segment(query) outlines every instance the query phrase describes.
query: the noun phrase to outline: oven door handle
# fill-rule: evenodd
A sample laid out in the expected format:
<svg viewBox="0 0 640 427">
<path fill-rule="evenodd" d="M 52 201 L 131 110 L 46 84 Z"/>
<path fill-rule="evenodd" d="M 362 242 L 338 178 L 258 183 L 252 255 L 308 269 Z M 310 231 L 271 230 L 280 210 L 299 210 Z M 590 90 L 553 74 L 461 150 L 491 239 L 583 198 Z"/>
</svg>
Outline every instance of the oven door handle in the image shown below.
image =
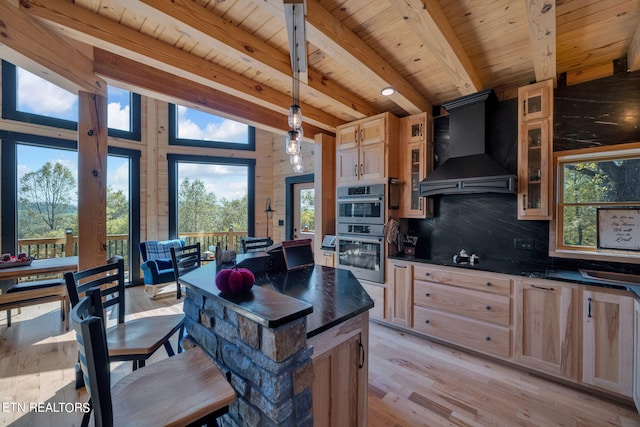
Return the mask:
<svg viewBox="0 0 640 427">
<path fill-rule="evenodd" d="M 382 237 L 362 237 L 358 235 L 344 235 L 346 236 L 341 236 L 337 237 L 340 239 L 347 240 L 355 240 L 360 241 L 366 243 L 380 243 L 385 239 Z"/>
<path fill-rule="evenodd" d="M 382 196 L 378 197 L 362 198 L 346 198 L 338 199 L 338 203 L 360 203 L 377 202 L 381 202 L 382 200 Z"/>
</svg>

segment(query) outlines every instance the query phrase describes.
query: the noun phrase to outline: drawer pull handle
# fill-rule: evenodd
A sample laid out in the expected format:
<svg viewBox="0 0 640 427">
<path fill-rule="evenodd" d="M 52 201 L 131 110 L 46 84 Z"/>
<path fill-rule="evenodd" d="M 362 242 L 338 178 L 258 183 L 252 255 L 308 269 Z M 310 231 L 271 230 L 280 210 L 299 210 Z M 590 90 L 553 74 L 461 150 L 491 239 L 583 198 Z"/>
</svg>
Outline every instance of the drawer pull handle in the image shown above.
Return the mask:
<svg viewBox="0 0 640 427">
<path fill-rule="evenodd" d="M 486 286 L 490 287 L 491 285 L 492 287 L 492 283 L 490 282 L 486 282 Z"/>
<path fill-rule="evenodd" d="M 405 265 L 398 265 L 394 264 L 393 266 L 396 268 L 400 268 L 405 269 L 408 267 Z"/>
<path fill-rule="evenodd" d="M 485 337 L 485 341 L 490 342 L 491 341 L 491 337 L 490 336 L 486 336 L 488 337 Z"/>
<path fill-rule="evenodd" d="M 592 316 L 592 299 L 590 296 L 588 299 L 588 318 L 591 318 Z"/>
<path fill-rule="evenodd" d="M 425 320 L 425 323 L 428 324 L 430 323 L 430 320 Z"/>
<path fill-rule="evenodd" d="M 426 298 L 427 297 L 430 297 L 430 293 L 425 293 Z"/>
<path fill-rule="evenodd" d="M 488 311 L 492 310 L 491 309 L 491 306 L 487 306 L 484 308 Z"/>
<path fill-rule="evenodd" d="M 426 277 L 430 276 L 430 273 L 429 272 L 425 272 L 425 276 L 428 276 Z"/>
<path fill-rule="evenodd" d="M 556 290 L 552 287 L 545 287 L 533 285 L 530 285 L 531 289 L 532 288 L 543 290 L 553 291 Z"/>
</svg>

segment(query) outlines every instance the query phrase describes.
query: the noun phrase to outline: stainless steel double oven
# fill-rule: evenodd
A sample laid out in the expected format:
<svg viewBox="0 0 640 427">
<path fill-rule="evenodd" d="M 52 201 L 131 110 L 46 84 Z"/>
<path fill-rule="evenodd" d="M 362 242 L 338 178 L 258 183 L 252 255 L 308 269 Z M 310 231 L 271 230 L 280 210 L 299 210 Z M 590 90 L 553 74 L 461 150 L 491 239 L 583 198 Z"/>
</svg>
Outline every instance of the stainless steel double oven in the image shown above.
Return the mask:
<svg viewBox="0 0 640 427">
<path fill-rule="evenodd" d="M 337 239 L 336 243 L 337 257 L 336 267 L 351 270 L 357 278 L 384 283 L 384 246 L 385 202 L 385 184 L 380 184 L 339 187 L 337 188 Z"/>
</svg>

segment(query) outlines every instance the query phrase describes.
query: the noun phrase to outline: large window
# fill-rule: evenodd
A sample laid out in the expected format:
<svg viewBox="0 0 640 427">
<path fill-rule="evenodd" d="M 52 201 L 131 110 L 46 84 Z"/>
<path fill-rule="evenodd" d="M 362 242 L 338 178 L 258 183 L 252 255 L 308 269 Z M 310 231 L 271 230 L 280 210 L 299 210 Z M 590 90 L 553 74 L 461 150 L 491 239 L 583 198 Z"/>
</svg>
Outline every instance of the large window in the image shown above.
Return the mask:
<svg viewBox="0 0 640 427">
<path fill-rule="evenodd" d="M 551 249 L 555 256 L 579 256 L 594 259 L 610 257 L 619 257 L 630 263 L 639 256 L 637 252 L 598 248 L 598 232 L 597 209 L 602 208 L 625 208 L 640 207 L 640 143 L 555 153 L 558 186 L 555 235 L 555 247 Z"/>
<path fill-rule="evenodd" d="M 255 159 L 227 158 L 170 154 L 168 158 L 169 162 L 169 184 L 170 236 L 184 239 L 188 244 L 200 242 L 203 251 L 212 250 L 218 242 L 225 248 L 239 250 L 242 237 L 254 235 L 254 181 Z"/>
<path fill-rule="evenodd" d="M 179 105 L 169 104 L 169 143 L 173 145 L 182 145 L 241 150 L 255 150 L 255 128 L 239 122 L 221 117 L 194 109 Z"/>
<path fill-rule="evenodd" d="M 2 60 L 2 118 L 73 130 L 77 130 L 78 110 L 78 96 L 40 77 L 10 63 Z M 107 90 L 108 116 L 108 136 L 137 140 L 141 140 L 140 121 L 140 96 L 119 88 L 109 86 Z"/>
<path fill-rule="evenodd" d="M 31 256 L 46 258 L 65 256 L 70 253 L 77 254 L 77 240 L 78 232 L 77 149 L 74 141 L 20 134 L 0 132 L 2 140 L 2 250 L 11 253 L 26 252 Z M 128 267 L 140 264 L 137 246 L 139 242 L 139 151 L 110 147 L 107 162 L 107 256 L 119 255 L 124 257 L 127 266 L 132 273 L 131 280 L 139 278 L 139 269 Z"/>
</svg>

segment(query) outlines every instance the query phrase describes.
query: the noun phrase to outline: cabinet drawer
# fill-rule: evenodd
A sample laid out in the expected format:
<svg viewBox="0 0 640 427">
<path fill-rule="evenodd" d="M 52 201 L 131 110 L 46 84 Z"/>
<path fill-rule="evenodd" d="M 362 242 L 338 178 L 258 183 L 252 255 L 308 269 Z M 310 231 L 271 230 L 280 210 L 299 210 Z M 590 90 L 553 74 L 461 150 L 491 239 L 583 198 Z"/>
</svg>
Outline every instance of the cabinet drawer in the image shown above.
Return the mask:
<svg viewBox="0 0 640 427">
<path fill-rule="evenodd" d="M 470 273 L 454 271 L 444 269 L 414 265 L 414 279 L 434 282 L 471 289 L 480 290 L 496 294 L 510 295 L 511 291 L 511 279 L 507 277 L 503 277 L 488 273 L 478 271 L 474 271 Z"/>
<path fill-rule="evenodd" d="M 460 346 L 506 358 L 510 357 L 510 332 L 509 328 L 491 324 L 456 315 L 421 307 L 414 305 L 414 330 L 447 341 Z"/>
<path fill-rule="evenodd" d="M 386 291 L 386 287 L 378 285 L 370 284 L 360 281 L 362 286 L 372 299 L 374 302 L 374 306 L 369 312 L 370 317 L 375 318 L 381 320 L 385 320 L 385 311 Z"/>
<path fill-rule="evenodd" d="M 414 304 L 428 308 L 434 308 L 457 314 L 495 323 L 506 326 L 510 326 L 511 312 L 510 298 L 508 296 L 496 295 L 488 293 L 445 285 L 415 280 L 414 283 Z"/>
</svg>

